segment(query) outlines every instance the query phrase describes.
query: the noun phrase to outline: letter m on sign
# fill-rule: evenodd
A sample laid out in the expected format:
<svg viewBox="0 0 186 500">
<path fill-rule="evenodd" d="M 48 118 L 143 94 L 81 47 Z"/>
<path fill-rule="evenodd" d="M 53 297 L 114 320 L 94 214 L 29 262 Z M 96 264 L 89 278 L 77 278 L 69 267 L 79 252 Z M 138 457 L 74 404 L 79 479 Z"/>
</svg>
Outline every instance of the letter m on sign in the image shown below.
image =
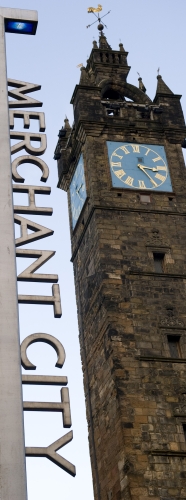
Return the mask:
<svg viewBox="0 0 186 500">
<path fill-rule="evenodd" d="M 39 107 L 43 104 L 39 101 L 26 95 L 25 94 L 33 92 L 41 89 L 41 85 L 33 84 L 27 82 L 10 79 L 8 79 L 8 86 L 15 87 L 12 89 L 8 90 L 8 96 L 12 97 L 17 100 L 9 101 L 9 108 L 18 108 L 23 107 L 21 108 L 30 107 Z"/>
</svg>

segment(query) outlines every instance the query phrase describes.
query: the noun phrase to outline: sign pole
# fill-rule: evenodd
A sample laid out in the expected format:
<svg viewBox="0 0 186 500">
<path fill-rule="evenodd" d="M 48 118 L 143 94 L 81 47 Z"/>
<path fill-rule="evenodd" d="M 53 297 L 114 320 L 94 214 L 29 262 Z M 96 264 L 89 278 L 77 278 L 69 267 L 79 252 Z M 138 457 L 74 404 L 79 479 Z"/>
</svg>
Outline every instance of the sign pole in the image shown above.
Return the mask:
<svg viewBox="0 0 186 500">
<path fill-rule="evenodd" d="M 0 496 L 1 500 L 27 500 L 26 483 L 25 453 L 21 375 L 20 347 L 18 313 L 17 279 L 16 274 L 14 229 L 12 187 L 12 180 L 10 150 L 9 115 L 8 102 L 6 62 L 5 31 L 15 32 L 12 21 L 12 28 L 6 30 L 6 20 L 20 21 L 20 25 L 23 20 L 37 23 L 37 13 L 33 11 L 21 11 L 16 9 L 0 8 Z"/>
</svg>

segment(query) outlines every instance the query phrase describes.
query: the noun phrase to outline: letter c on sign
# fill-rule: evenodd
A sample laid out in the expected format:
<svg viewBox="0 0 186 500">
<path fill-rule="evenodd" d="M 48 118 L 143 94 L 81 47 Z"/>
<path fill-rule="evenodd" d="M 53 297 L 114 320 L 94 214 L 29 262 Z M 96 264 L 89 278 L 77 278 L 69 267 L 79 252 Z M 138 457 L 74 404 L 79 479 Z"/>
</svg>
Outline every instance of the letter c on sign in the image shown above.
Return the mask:
<svg viewBox="0 0 186 500">
<path fill-rule="evenodd" d="M 43 342 L 48 344 L 52 346 L 55 350 L 57 354 L 57 363 L 54 365 L 59 368 L 63 368 L 62 367 L 65 361 L 65 351 L 63 346 L 58 339 L 48 334 L 42 333 L 34 333 L 36 334 L 32 334 L 24 339 L 21 345 L 21 363 L 24 369 L 27 370 L 35 370 L 36 366 L 32 364 L 29 360 L 27 356 L 27 348 L 32 344 L 38 342 Z"/>
<path fill-rule="evenodd" d="M 24 183 L 25 179 L 21 176 L 18 174 L 17 170 L 18 166 L 23 164 L 26 163 L 30 163 L 35 165 L 42 171 L 42 175 L 40 179 L 42 182 L 46 182 L 48 178 L 49 174 L 49 170 L 47 165 L 42 159 L 29 155 L 25 155 L 23 156 L 17 157 L 12 163 L 12 175 L 13 179 L 15 182 Z"/>
</svg>

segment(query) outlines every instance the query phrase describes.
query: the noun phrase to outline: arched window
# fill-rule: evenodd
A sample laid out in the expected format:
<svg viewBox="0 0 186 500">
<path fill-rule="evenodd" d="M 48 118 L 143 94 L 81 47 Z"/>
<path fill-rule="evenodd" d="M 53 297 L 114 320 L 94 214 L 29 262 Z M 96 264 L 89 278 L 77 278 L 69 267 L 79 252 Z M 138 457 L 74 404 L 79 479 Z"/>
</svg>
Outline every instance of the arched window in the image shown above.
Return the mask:
<svg viewBox="0 0 186 500">
<path fill-rule="evenodd" d="M 113 101 L 120 100 L 124 100 L 124 98 L 118 91 L 111 88 L 107 90 L 103 93 L 102 99 L 107 100 L 115 100 Z"/>
</svg>

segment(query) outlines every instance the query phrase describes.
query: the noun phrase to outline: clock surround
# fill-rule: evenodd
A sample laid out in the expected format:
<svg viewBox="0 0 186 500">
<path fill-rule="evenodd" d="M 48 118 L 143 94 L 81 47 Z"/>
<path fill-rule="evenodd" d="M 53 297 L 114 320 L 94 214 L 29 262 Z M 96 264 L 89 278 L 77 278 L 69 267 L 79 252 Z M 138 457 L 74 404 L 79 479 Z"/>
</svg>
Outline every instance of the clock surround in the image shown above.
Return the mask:
<svg viewBox="0 0 186 500">
<path fill-rule="evenodd" d="M 87 197 L 86 190 L 84 171 L 84 168 L 83 155 L 81 154 L 70 185 L 70 194 L 71 208 L 72 226 L 74 230 L 84 205 Z"/>
<path fill-rule="evenodd" d="M 169 169 L 165 150 L 164 146 L 158 145 L 124 142 L 107 141 L 107 145 L 109 160 L 112 183 L 112 187 L 123 189 L 163 191 L 169 192 L 173 192 Z"/>
</svg>

